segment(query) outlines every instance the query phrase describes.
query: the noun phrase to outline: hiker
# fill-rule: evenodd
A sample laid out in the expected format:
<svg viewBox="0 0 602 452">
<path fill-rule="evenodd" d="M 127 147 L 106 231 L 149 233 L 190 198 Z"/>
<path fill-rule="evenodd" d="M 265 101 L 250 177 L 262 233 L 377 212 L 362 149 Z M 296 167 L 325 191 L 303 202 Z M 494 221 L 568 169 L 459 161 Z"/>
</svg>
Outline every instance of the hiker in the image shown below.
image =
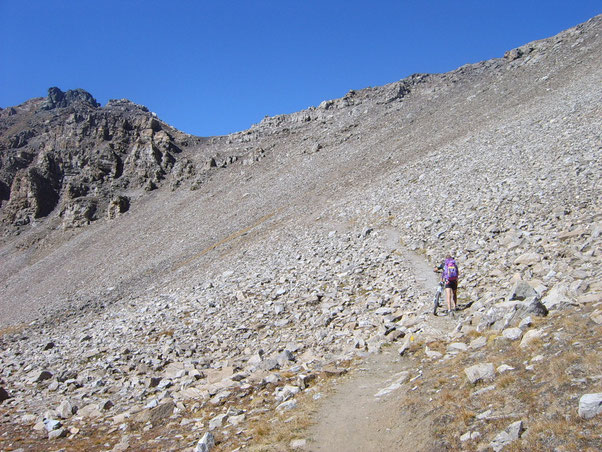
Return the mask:
<svg viewBox="0 0 602 452">
<path fill-rule="evenodd" d="M 444 284 L 447 304 L 448 314 L 452 314 L 454 310 L 457 311 L 457 286 L 459 274 L 457 263 L 450 253 L 448 254 L 443 262 L 437 267 L 435 267 L 434 272 L 442 270 L 441 280 Z"/>
</svg>

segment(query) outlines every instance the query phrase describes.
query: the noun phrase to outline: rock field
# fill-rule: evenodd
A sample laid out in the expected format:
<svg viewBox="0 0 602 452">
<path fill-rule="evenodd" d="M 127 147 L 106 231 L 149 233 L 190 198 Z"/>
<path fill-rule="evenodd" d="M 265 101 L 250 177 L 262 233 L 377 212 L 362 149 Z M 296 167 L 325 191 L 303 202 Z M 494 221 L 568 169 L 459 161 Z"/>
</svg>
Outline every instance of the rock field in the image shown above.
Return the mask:
<svg viewBox="0 0 602 452">
<path fill-rule="evenodd" d="M 2 205 L 3 214 L 23 223 L 9 228 L 2 247 L 2 336 L 0 340 L 0 425 L 14 427 L 18 435 L 0 435 L 0 449 L 67 448 L 102 431 L 107 439 L 89 450 L 163 449 L 162 440 L 151 435 L 157 425 L 171 425 L 188 433 L 167 439 L 170 449 L 211 450 L 214 434 L 226 451 L 231 436 L 251 445 L 245 425 L 268 410 L 295 410 L 296 397 L 324 373 L 340 374 L 342 362 L 392 345 L 402 353 L 410 337 L 468 343 L 471 332 L 495 331 L 509 339 L 527 342 L 543 332 L 530 326 L 530 318 L 588 306 L 589 322 L 602 325 L 602 136 L 602 15 L 557 36 L 511 50 L 502 58 L 464 66 L 448 74 L 418 75 L 386 86 L 355 91 L 297 113 L 268 118 L 244 132 L 218 138 L 187 138 L 170 129 L 169 136 L 157 137 L 159 129 L 137 141 L 123 136 L 128 152 L 154 140 L 188 140 L 158 178 L 141 170 L 139 158 L 124 166 L 141 180 L 119 185 L 118 177 L 107 186 L 90 176 L 85 189 L 104 193 L 102 210 L 119 195 L 133 200 L 129 211 L 116 207 L 120 215 L 82 220 L 82 212 L 63 193 L 46 217 L 33 214 L 31 203 L 19 211 L 13 199 Z M 432 266 L 452 251 L 460 264 L 459 313 L 454 317 L 432 316 Z M 584 418 L 600 413 L 600 380 L 594 380 L 579 406 Z M 508 431 L 483 441 L 495 451 L 522 434 L 523 426 L 509 423 Z M 465 369 L 467 379 L 476 382 L 500 371 L 486 364 Z M 152 182 L 157 190 L 140 190 Z M 172 168 L 190 168 L 172 175 Z"/>
</svg>

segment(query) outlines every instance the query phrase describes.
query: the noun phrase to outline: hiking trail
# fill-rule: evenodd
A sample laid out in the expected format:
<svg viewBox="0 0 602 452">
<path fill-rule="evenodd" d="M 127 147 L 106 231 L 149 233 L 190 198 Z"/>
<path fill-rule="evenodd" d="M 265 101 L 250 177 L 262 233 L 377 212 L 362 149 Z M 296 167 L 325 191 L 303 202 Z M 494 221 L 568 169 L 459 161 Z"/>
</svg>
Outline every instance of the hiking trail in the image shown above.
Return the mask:
<svg viewBox="0 0 602 452">
<path fill-rule="evenodd" d="M 391 347 L 384 348 L 381 353 L 366 355 L 362 363 L 338 382 L 333 393 L 324 396 L 314 417 L 315 423 L 310 430 L 306 450 L 314 452 L 404 451 L 426 450 L 430 441 L 428 428 L 416 429 L 402 419 L 412 414 L 399 412 L 400 398 L 412 388 L 412 381 L 419 379 L 421 375 L 420 371 L 414 368 L 410 359 L 399 355 L 399 342 Z M 399 245 L 399 237 L 395 230 L 387 230 L 385 244 L 390 250 L 397 249 L 410 264 L 414 271 L 414 281 L 408 283 L 415 284 L 419 294 L 419 312 L 426 316 L 422 332 L 431 336 L 444 337 L 454 330 L 458 319 L 432 315 L 432 299 L 437 287 L 438 276 L 424 258 Z"/>
</svg>

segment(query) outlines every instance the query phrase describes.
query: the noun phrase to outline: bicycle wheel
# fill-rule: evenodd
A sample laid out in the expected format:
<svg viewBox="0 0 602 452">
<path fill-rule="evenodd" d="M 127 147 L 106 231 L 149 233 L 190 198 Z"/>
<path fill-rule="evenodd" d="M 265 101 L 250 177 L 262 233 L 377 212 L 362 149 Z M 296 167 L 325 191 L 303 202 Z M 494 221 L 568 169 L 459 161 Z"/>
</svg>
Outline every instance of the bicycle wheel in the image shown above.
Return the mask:
<svg viewBox="0 0 602 452">
<path fill-rule="evenodd" d="M 439 306 L 441 294 L 441 288 L 439 288 L 436 293 L 434 297 L 434 302 L 433 300 L 434 306 L 433 311 L 433 315 L 437 316 L 437 309 Z"/>
</svg>

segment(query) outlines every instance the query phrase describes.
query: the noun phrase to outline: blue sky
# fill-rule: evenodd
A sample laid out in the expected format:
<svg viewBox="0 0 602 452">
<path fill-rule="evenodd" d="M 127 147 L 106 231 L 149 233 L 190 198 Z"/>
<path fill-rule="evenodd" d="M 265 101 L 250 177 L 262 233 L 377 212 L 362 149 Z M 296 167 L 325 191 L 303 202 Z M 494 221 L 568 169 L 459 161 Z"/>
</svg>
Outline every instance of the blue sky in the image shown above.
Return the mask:
<svg viewBox="0 0 602 452">
<path fill-rule="evenodd" d="M 81 88 L 87 90 L 103 105 L 111 98 L 126 98 L 146 106 L 166 122 L 186 132 L 204 136 L 224 134 L 246 129 L 267 115 L 290 113 L 318 104 L 323 100 L 341 97 L 349 90 L 386 84 L 416 73 L 448 72 L 464 64 L 502 56 L 505 51 L 533 40 L 545 38 L 602 13 L 601 1 L 537 1 L 521 0 L 439 1 L 417 0 L 409 1 L 217 0 L 212 1 L 60 0 L 0 0 L 0 107 L 17 105 L 32 97 L 46 96 L 48 87 L 57 86 L 63 90 Z"/>
</svg>

